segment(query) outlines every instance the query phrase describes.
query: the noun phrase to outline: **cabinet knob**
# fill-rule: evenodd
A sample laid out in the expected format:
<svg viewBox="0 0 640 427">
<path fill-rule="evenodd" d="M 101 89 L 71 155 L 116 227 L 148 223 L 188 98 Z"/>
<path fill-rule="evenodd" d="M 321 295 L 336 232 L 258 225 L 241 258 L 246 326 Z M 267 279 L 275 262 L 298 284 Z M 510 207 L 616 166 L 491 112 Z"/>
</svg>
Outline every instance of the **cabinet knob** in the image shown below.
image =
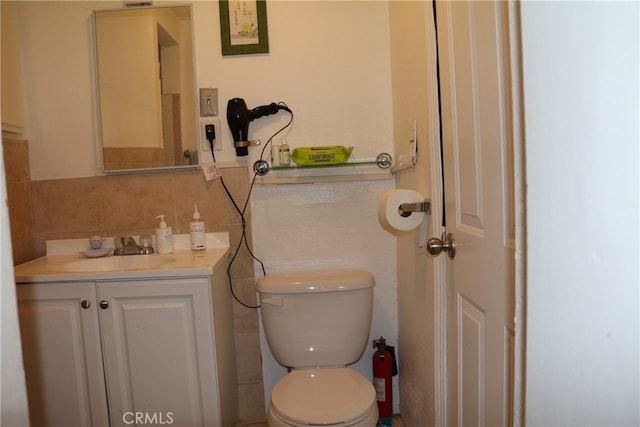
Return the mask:
<svg viewBox="0 0 640 427">
<path fill-rule="evenodd" d="M 99 303 L 100 308 L 102 309 L 106 309 L 110 306 L 109 305 L 108 301 L 104 300 L 101 300 Z"/>
<path fill-rule="evenodd" d="M 90 301 L 85 299 L 81 301 L 81 306 L 83 309 L 87 309 L 90 308 L 91 304 Z"/>
</svg>

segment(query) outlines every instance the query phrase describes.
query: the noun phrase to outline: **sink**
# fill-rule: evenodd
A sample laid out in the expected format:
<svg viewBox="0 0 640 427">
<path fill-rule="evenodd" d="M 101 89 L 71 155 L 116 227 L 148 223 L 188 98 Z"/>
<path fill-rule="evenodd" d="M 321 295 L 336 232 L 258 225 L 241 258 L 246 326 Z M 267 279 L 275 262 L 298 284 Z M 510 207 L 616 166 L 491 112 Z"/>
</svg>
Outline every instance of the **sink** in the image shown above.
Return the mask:
<svg viewBox="0 0 640 427">
<path fill-rule="evenodd" d="M 113 256 L 98 258 L 89 258 L 76 260 L 54 265 L 53 269 L 66 272 L 101 272 L 120 271 L 143 270 L 152 270 L 157 269 L 174 261 L 174 256 L 152 255 L 131 255 L 129 256 Z"/>
</svg>

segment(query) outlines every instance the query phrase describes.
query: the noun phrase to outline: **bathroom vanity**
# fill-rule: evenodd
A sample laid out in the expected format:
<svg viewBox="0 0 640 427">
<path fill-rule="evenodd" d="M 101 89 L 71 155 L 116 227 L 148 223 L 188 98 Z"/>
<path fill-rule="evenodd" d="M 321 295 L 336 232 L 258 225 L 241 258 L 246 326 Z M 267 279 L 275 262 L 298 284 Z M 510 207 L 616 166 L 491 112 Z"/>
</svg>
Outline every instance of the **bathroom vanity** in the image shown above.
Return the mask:
<svg viewBox="0 0 640 427">
<path fill-rule="evenodd" d="M 166 424 L 192 426 L 232 426 L 237 422 L 237 393 L 231 300 L 227 276 L 228 235 L 224 233 L 207 233 L 207 250 L 195 253 L 189 250 L 188 235 L 175 237 L 176 250 L 170 255 L 109 256 L 101 258 L 86 258 L 78 253 L 87 247 L 87 239 L 47 241 L 47 256 L 15 267 L 20 324 L 31 420 L 32 425 L 99 426 L 120 426 L 136 424 Z"/>
</svg>

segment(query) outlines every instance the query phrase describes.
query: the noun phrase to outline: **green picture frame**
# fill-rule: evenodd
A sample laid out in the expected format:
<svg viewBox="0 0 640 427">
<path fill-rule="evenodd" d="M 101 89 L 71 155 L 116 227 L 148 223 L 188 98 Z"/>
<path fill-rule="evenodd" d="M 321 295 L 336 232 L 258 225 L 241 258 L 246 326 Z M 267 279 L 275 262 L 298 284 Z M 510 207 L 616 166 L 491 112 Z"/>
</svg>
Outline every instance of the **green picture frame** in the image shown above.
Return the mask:
<svg viewBox="0 0 640 427">
<path fill-rule="evenodd" d="M 219 0 L 219 7 L 221 36 L 222 56 L 267 53 L 269 49 L 266 4 L 266 0 Z"/>
</svg>

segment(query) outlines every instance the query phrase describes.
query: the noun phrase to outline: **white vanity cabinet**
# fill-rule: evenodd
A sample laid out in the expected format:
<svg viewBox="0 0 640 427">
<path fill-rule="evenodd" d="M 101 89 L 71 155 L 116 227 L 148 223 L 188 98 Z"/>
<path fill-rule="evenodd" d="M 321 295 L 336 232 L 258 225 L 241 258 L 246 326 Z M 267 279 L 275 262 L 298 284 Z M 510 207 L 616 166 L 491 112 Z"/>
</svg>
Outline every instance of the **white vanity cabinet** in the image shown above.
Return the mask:
<svg viewBox="0 0 640 427">
<path fill-rule="evenodd" d="M 232 308 L 229 300 L 218 307 L 214 297 L 212 302 L 209 278 L 191 278 L 108 283 L 97 283 L 98 310 L 111 426 L 130 425 L 135 413 L 143 413 L 161 423 L 188 426 L 209 426 L 220 425 L 225 408 L 228 414 L 235 404 L 235 362 L 232 357 L 233 341 L 228 333 L 215 334 L 213 312 Z M 234 368 L 216 371 L 217 360 L 216 347 L 220 356 L 232 360 L 220 361 L 228 366 L 232 363 Z M 220 384 L 227 384 L 226 390 L 218 390 Z"/>
<path fill-rule="evenodd" d="M 226 273 L 226 262 L 221 262 L 207 275 L 203 275 L 207 270 L 199 266 L 190 271 L 167 266 L 165 271 L 139 272 L 129 275 L 122 271 L 114 278 L 104 274 L 81 274 L 82 280 L 60 280 L 74 276 L 32 274 L 29 283 L 19 283 L 17 287 L 18 307 L 31 420 L 33 426 L 127 426 L 131 425 L 216 426 L 234 426 L 238 418 L 237 393 L 231 298 Z M 28 267 L 32 270 L 39 264 L 51 266 L 53 262 L 39 261 Z M 22 272 L 16 275 L 18 283 L 25 276 Z"/>
<path fill-rule="evenodd" d="M 95 292 L 94 283 L 66 283 L 26 284 L 17 286 L 18 310 L 21 333 L 22 347 L 31 421 L 31 426 L 108 426 L 108 418 L 106 393 Z"/>
</svg>

